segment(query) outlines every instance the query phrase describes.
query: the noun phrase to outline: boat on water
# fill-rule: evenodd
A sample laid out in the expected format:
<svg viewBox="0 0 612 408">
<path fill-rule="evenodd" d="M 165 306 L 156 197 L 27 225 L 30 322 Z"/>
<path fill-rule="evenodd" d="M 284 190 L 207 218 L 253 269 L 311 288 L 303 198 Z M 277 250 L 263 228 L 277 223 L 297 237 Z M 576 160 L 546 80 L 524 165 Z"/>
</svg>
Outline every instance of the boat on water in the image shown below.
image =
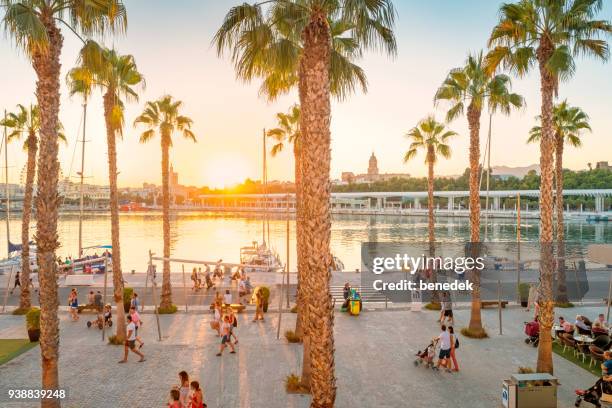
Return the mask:
<svg viewBox="0 0 612 408">
<path fill-rule="evenodd" d="M 244 267 L 244 271 L 248 273 L 251 272 L 279 272 L 283 271 L 284 266 L 280 260 L 279 254 L 267 246 L 265 242 L 261 244 L 254 240 L 251 245 L 240 248 L 240 263 L 247 266 Z"/>
<path fill-rule="evenodd" d="M 21 255 L 22 251 L 22 245 L 12 244 L 14 243 L 9 242 L 9 254 L 8 258 L 0 260 L 0 275 L 13 273 L 14 274 L 17 272 L 21 272 L 22 263 L 22 259 Z M 33 273 L 37 273 L 38 267 L 36 260 L 36 246 L 32 243 L 30 243 L 29 250 L 29 257 L 30 271 Z"/>
<path fill-rule="evenodd" d="M 588 215 L 586 219 L 587 222 L 606 222 L 610 221 L 609 217 L 606 215 Z"/>
</svg>

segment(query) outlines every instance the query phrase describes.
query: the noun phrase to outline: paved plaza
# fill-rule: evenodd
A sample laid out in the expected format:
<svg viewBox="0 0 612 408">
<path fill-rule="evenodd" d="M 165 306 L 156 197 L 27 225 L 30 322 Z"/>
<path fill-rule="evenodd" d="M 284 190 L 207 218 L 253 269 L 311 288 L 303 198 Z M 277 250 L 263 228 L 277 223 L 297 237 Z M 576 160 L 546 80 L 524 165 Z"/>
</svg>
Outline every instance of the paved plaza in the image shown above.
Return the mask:
<svg viewBox="0 0 612 408">
<path fill-rule="evenodd" d="M 294 326 L 295 314 L 283 314 L 280 340 L 276 339 L 278 313 L 267 313 L 265 323 L 251 323 L 252 313 L 239 314 L 237 355 L 216 356 L 219 340 L 209 326 L 210 314 L 202 312 L 160 317 L 163 340 L 158 342 L 154 315 L 145 313 L 142 334 L 147 362 L 137 363 L 133 353 L 128 364 L 118 364 L 123 348 L 102 343 L 100 330 L 85 328 L 85 322 L 89 315 L 82 315 L 79 322 L 74 323 L 62 312 L 60 376 L 61 384 L 69 389 L 70 398 L 63 407 L 164 407 L 170 388 L 178 382 L 177 372 L 184 369 L 204 386 L 206 402 L 210 408 L 257 407 L 308 407 L 310 397 L 286 394 L 283 382 L 288 373 L 301 371 L 301 346 L 285 343 L 282 333 Z M 482 316 L 492 338 L 485 340 L 471 340 L 461 336 L 458 356 L 461 372 L 452 374 L 413 367 L 414 353 L 438 333 L 437 312 L 381 309 L 363 312 L 358 318 L 336 312 L 335 328 L 336 344 L 337 407 L 424 407 L 488 408 L 501 406 L 501 382 L 522 366 L 535 367 L 536 349 L 523 343 L 523 323 L 531 315 L 520 309 L 504 309 L 502 336 L 498 335 L 497 309 L 485 309 Z M 36 347 L 0 367 L 0 389 L 40 387 L 40 350 Z M 555 374 L 560 378 L 559 407 L 573 407 L 575 388 L 589 387 L 595 380 L 595 376 L 555 355 Z M 0 338 L 27 338 L 22 316 L 0 315 Z M 602 310 L 602 306 L 565 309 L 565 314 L 594 316 Z M 465 325 L 469 316 L 469 309 L 456 310 L 457 328 Z M 32 403 L 8 403 L 2 399 L 0 407 L 38 406 Z"/>
</svg>

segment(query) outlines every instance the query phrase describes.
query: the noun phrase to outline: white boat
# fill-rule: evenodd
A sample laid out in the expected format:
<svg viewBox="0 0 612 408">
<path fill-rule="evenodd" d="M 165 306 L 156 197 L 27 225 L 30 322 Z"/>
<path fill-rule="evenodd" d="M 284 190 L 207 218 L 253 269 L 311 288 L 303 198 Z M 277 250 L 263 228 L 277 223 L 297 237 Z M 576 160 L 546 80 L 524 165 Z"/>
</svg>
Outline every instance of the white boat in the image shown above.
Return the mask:
<svg viewBox="0 0 612 408">
<path fill-rule="evenodd" d="M 14 275 L 17 271 L 21 272 L 22 261 L 21 254 L 21 250 L 22 246 L 9 243 L 9 257 L 4 259 L 0 260 L 0 274 L 10 274 L 12 269 Z M 30 252 L 29 255 L 30 265 L 30 269 L 31 273 L 37 273 L 38 267 L 36 260 L 36 246 L 31 243 L 29 248 Z"/>
<path fill-rule="evenodd" d="M 245 272 L 282 272 L 284 267 L 280 260 L 279 255 L 273 250 L 267 247 L 265 242 L 260 245 L 257 241 L 253 241 L 251 246 L 245 246 L 240 249 L 240 263 L 248 266 L 244 267 Z"/>
</svg>

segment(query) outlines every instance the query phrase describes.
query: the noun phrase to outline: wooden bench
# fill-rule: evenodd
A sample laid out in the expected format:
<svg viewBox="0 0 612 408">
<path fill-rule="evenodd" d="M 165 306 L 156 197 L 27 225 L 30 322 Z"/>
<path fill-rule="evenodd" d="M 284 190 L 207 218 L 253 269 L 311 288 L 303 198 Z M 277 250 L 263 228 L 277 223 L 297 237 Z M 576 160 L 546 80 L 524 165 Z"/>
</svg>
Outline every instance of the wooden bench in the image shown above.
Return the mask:
<svg viewBox="0 0 612 408">
<path fill-rule="evenodd" d="M 494 301 L 481 301 L 481 307 L 484 308 L 489 306 L 493 306 L 498 307 L 500 302 L 496 300 L 492 300 Z M 501 308 L 505 308 L 508 303 L 508 301 L 501 301 Z"/>
</svg>

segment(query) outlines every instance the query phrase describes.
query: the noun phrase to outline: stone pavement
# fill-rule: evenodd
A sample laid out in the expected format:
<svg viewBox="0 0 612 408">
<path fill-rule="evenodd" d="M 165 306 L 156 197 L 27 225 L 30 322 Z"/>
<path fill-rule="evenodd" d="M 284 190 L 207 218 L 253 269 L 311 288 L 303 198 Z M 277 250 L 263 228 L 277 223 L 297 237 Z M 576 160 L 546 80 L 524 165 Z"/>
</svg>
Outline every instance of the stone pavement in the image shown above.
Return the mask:
<svg viewBox="0 0 612 408">
<path fill-rule="evenodd" d="M 61 384 L 69 389 L 70 397 L 63 407 L 163 407 L 180 370 L 188 371 L 192 379 L 199 380 L 205 391 L 205 400 L 211 408 L 244 408 L 309 407 L 309 397 L 285 394 L 283 382 L 288 373 L 301 371 L 301 346 L 285 343 L 282 332 L 294 326 L 295 314 L 284 314 L 282 318 L 281 340 L 276 340 L 277 314 L 269 312 L 264 323 L 250 323 L 251 314 L 239 314 L 237 355 L 215 356 L 219 340 L 209 326 L 210 314 L 181 314 L 161 316 L 163 341 L 158 343 L 154 315 L 144 315 L 143 333 L 147 362 L 137 363 L 137 356 L 131 354 L 129 364 L 118 364 L 123 348 L 102 343 L 100 330 L 85 328 L 86 314 L 77 323 L 69 322 L 67 314 L 62 313 L 60 376 Z M 364 311 L 358 318 L 336 313 L 336 343 L 337 407 L 412 407 L 491 408 L 501 406 L 501 382 L 522 366 L 535 366 L 536 349 L 523 343 L 523 322 L 531 315 L 520 309 L 504 310 L 504 336 L 498 336 L 497 309 L 485 309 L 482 316 L 492 338 L 485 340 L 471 340 L 461 336 L 458 356 L 461 372 L 450 374 L 413 366 L 414 353 L 438 333 L 437 312 L 396 310 Z M 40 356 L 38 346 L 0 367 L 0 390 L 3 394 L 10 387 L 36 387 L 40 385 Z M 560 379 L 559 408 L 573 407 L 573 389 L 591 386 L 596 377 L 555 355 L 555 373 Z M 1 315 L 0 320 L 0 338 L 27 337 L 21 316 Z M 570 315 L 580 313 L 593 317 L 604 307 L 579 307 L 561 312 Z M 457 327 L 464 327 L 469 317 L 469 309 L 456 310 Z M 0 406 L 8 408 L 38 406 L 32 403 L 9 403 L 0 398 Z"/>
</svg>

